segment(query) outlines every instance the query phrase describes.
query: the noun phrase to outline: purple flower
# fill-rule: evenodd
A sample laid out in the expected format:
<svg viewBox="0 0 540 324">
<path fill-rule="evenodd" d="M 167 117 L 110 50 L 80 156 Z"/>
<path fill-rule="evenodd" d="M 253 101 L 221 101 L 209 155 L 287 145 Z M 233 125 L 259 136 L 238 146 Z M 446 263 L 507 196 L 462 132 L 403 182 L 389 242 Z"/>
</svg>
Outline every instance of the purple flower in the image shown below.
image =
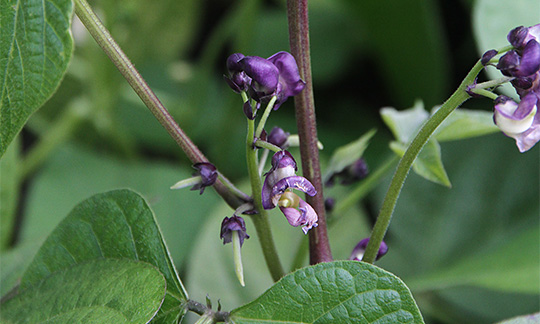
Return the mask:
<svg viewBox="0 0 540 324">
<path fill-rule="evenodd" d="M 353 250 L 349 259 L 351 260 L 362 261 L 362 259 L 370 239 L 368 238 L 364 238 L 366 239 L 363 239 L 357 244 Z M 377 260 L 378 260 L 388 252 L 388 248 L 387 244 L 383 241 L 382 241 L 377 254 L 376 259 Z"/>
<path fill-rule="evenodd" d="M 239 237 L 240 245 L 241 246 L 243 245 L 244 239 L 249 239 L 249 235 L 247 234 L 246 229 L 245 222 L 243 218 L 238 216 L 234 216 L 230 217 L 225 217 L 222 222 L 220 238 L 223 239 L 223 244 L 232 243 L 232 238 L 233 232 L 237 232 Z"/>
<path fill-rule="evenodd" d="M 267 59 L 274 64 L 279 69 L 279 79 L 278 88 L 276 94 L 278 98 L 274 106 L 274 110 L 278 109 L 280 105 L 286 101 L 288 97 L 294 96 L 300 93 L 305 87 L 305 82 L 300 77 L 298 67 L 294 58 L 290 53 L 282 51 L 275 54 Z"/>
<path fill-rule="evenodd" d="M 240 53 L 234 53 L 228 57 L 226 65 L 229 72 L 229 76 L 225 76 L 225 80 L 231 88 L 235 92 L 239 93 L 243 91 L 247 91 L 248 88 L 251 83 L 251 78 L 246 75 L 246 74 L 242 69 L 240 62 L 245 56 Z"/>
<path fill-rule="evenodd" d="M 277 110 L 289 97 L 294 96 L 301 92 L 305 86 L 305 82 L 301 80 L 296 62 L 294 58 L 290 53 L 284 52 L 278 52 L 267 59 L 256 56 L 245 56 L 240 53 L 232 54 L 227 60 L 227 68 L 230 75 L 225 79 L 229 85 L 235 92 L 248 91 L 251 98 L 258 102 L 268 103 L 272 97 L 277 96 L 274 106 L 274 110 Z"/>
<path fill-rule="evenodd" d="M 282 129 L 279 127 L 274 127 L 270 132 L 270 133 L 267 138 L 267 142 L 268 142 L 277 146 L 283 149 L 286 149 L 288 137 L 289 137 L 290 133 L 286 132 Z"/>
<path fill-rule="evenodd" d="M 505 135 L 514 138 L 521 153 L 527 151 L 531 148 L 540 140 L 540 115 L 538 112 L 538 107 L 540 100 L 540 95 L 533 93 L 529 93 L 522 98 L 520 104 L 505 96 L 499 96 L 495 101 L 494 122 L 501 130 Z"/>
<path fill-rule="evenodd" d="M 507 38 L 511 45 L 516 48 L 523 48 L 530 40 L 534 40 L 540 43 L 540 24 L 538 24 L 530 27 L 526 27 L 520 26 L 516 28 L 509 32 Z"/>
<path fill-rule="evenodd" d="M 217 179 L 218 175 L 217 169 L 213 164 L 206 162 L 200 162 L 202 163 L 197 163 L 192 166 L 199 171 L 195 175 L 199 175 L 201 179 L 200 182 L 196 183 L 190 190 L 200 190 L 200 194 L 202 194 L 205 188 L 214 184 Z"/>
<path fill-rule="evenodd" d="M 500 58 L 497 68 L 506 76 L 519 77 L 526 77 L 534 74 L 540 70 L 540 43 L 531 38 L 522 50 L 512 50 L 508 52 Z"/>
<path fill-rule="evenodd" d="M 313 208 L 292 191 L 293 188 L 301 191 L 313 197 L 317 192 L 315 188 L 306 178 L 296 175 L 297 167 L 295 160 L 288 151 L 280 151 L 275 153 L 272 159 L 272 168 L 267 172 L 262 191 L 262 204 L 264 209 L 273 209 L 278 205 L 290 224 L 295 227 L 302 226 L 305 234 L 313 227 L 317 227 L 318 216 Z"/>
</svg>

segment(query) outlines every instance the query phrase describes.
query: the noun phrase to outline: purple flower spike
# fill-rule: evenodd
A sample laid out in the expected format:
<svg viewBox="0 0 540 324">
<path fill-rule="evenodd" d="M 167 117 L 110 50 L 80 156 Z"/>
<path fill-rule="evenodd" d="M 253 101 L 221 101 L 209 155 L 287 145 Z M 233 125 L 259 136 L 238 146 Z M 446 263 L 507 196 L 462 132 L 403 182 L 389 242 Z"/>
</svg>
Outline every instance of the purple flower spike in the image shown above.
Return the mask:
<svg viewBox="0 0 540 324">
<path fill-rule="evenodd" d="M 268 61 L 272 62 L 276 66 L 279 71 L 279 82 L 277 94 L 278 98 L 274 106 L 274 110 L 277 110 L 280 106 L 283 103 L 290 97 L 297 95 L 305 88 L 305 82 L 300 77 L 299 70 L 294 58 L 290 53 L 282 51 L 275 54 L 268 58 Z"/>
<path fill-rule="evenodd" d="M 274 94 L 278 86 L 279 78 L 279 71 L 277 67 L 269 61 L 263 58 L 256 56 L 248 56 L 240 60 L 239 63 L 243 71 L 252 79 L 251 88 L 253 91 L 254 99 L 259 100 Z"/>
<path fill-rule="evenodd" d="M 222 222 L 220 238 L 223 239 L 223 244 L 226 244 L 232 242 L 232 235 L 234 231 L 238 232 L 240 242 L 240 246 L 242 246 L 245 239 L 249 239 L 249 235 L 247 233 L 244 218 L 236 216 L 229 217 L 231 218 L 225 217 Z"/>
<path fill-rule="evenodd" d="M 282 211 L 290 225 L 294 227 L 303 226 L 302 229 L 305 235 L 312 228 L 317 226 L 318 216 L 313 208 L 307 203 L 304 200 L 300 199 L 298 209 L 289 207 L 289 208 L 284 207 L 280 207 L 281 212 Z"/>
<path fill-rule="evenodd" d="M 540 140 L 540 115 L 538 112 L 538 103 L 540 99 L 539 95 L 534 93 L 530 93 L 523 97 L 519 105 L 511 99 L 505 96 L 499 96 L 495 102 L 494 122 L 506 136 L 514 138 L 521 153 L 527 151 L 531 148 Z"/>
<path fill-rule="evenodd" d="M 366 239 L 363 239 L 357 244 L 353 250 L 349 259 L 351 260 L 362 261 L 362 259 L 370 239 L 368 238 L 364 238 Z M 376 259 L 377 260 L 378 260 L 388 252 L 388 248 L 387 244 L 383 241 L 382 241 L 377 254 Z"/>
<path fill-rule="evenodd" d="M 192 166 L 199 171 L 193 175 L 198 175 L 201 177 L 201 181 L 192 187 L 191 190 L 200 190 L 200 194 L 202 194 L 205 188 L 214 184 L 217 179 L 218 175 L 217 169 L 213 164 L 206 162 L 200 162 L 202 163 L 197 163 Z"/>
</svg>

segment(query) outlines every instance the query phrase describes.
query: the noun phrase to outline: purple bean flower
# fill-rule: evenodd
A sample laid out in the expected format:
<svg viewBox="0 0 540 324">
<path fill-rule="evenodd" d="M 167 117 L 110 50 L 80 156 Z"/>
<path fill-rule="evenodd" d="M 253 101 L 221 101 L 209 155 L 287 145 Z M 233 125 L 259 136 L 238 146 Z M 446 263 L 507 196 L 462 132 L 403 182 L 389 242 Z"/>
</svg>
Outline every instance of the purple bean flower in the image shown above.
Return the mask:
<svg viewBox="0 0 540 324">
<path fill-rule="evenodd" d="M 206 162 L 200 162 L 202 163 L 197 163 L 192 166 L 198 171 L 195 175 L 200 176 L 201 180 L 192 187 L 191 190 L 200 190 L 200 194 L 202 194 L 205 188 L 214 184 L 218 177 L 218 173 L 216 168 L 213 164 Z"/>
<path fill-rule="evenodd" d="M 305 88 L 305 83 L 300 77 L 298 67 L 294 58 L 289 52 L 278 52 L 267 59 L 256 56 L 245 56 L 240 53 L 232 54 L 227 60 L 227 68 L 230 74 L 225 78 L 230 87 L 236 92 L 247 91 L 252 99 L 258 102 L 268 103 L 276 95 L 276 101 L 274 105 L 274 110 L 277 110 L 287 99 L 300 93 Z"/>
<path fill-rule="evenodd" d="M 287 219 L 290 225 L 296 227 L 303 226 L 302 230 L 306 234 L 312 228 L 317 226 L 318 216 L 314 209 L 306 202 L 293 192 L 292 189 L 296 189 L 302 191 L 308 195 L 313 196 L 317 193 L 315 188 L 306 178 L 296 175 L 297 167 L 295 160 L 288 151 L 280 151 L 275 153 L 272 159 L 272 168 L 267 172 L 262 191 L 262 204 L 264 209 L 272 209 L 278 206 Z"/>
<path fill-rule="evenodd" d="M 530 93 L 521 99 L 520 104 L 505 96 L 499 96 L 495 101 L 494 118 L 494 122 L 506 136 L 514 138 L 520 152 L 525 152 L 532 148 L 540 139 L 540 113 L 538 113 L 538 108 L 540 101 L 540 94 Z"/>
<path fill-rule="evenodd" d="M 230 217 L 226 217 L 222 220 L 220 238 L 223 239 L 223 244 L 231 243 L 232 241 L 233 232 L 237 232 L 239 237 L 240 245 L 241 247 L 245 239 L 249 239 L 249 235 L 247 233 L 244 218 L 237 216 Z"/>
<path fill-rule="evenodd" d="M 267 138 L 267 142 L 268 142 L 277 146 L 283 149 L 286 149 L 288 145 L 287 144 L 288 138 L 290 134 L 289 132 L 285 132 L 282 128 L 278 127 L 274 127 L 270 132 Z"/>
<path fill-rule="evenodd" d="M 540 43 L 533 39 L 532 39 L 521 49 L 511 50 L 501 57 L 497 66 L 497 67 L 504 75 L 514 77 L 524 77 L 531 76 L 540 70 Z"/>
<path fill-rule="evenodd" d="M 362 259 L 370 239 L 368 238 L 364 238 L 366 239 L 363 239 L 357 244 L 353 250 L 349 259 L 351 260 L 362 261 Z M 388 248 L 387 244 L 383 241 L 382 241 L 377 254 L 376 259 L 377 260 L 378 260 L 388 252 Z"/>
</svg>

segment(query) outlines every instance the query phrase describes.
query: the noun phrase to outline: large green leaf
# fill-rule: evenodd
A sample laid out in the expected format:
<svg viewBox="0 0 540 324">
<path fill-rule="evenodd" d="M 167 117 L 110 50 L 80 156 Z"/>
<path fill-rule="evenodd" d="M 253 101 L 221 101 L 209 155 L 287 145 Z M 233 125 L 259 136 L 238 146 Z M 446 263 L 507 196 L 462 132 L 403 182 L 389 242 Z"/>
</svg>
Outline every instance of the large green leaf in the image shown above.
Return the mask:
<svg viewBox="0 0 540 324">
<path fill-rule="evenodd" d="M 67 68 L 68 63 L 72 55 L 73 43 L 70 30 L 72 10 L 72 0 L 27 0 L 23 1 L 11 0 L 2 0 L 0 4 L 0 77 L 0 158 L 9 144 L 21 129 L 31 114 L 41 106 L 56 90 Z"/>
<path fill-rule="evenodd" d="M 129 260 L 107 259 L 100 259 L 67 267 L 55 272 L 3 304 L 0 317 L 3 323 L 87 323 L 146 323 L 155 316 L 165 296 L 166 284 L 164 277 L 156 268 L 146 263 Z"/>
<path fill-rule="evenodd" d="M 130 190 L 117 190 L 93 196 L 76 206 L 47 239 L 26 271 L 21 281 L 21 288 L 25 289 L 36 285 L 50 274 L 90 260 L 102 258 L 125 258 L 147 262 L 157 267 L 166 279 L 167 283 L 167 296 L 157 318 L 169 322 L 177 318 L 183 311 L 182 304 L 188 297 L 179 279 L 152 212 L 143 198 Z"/>
<path fill-rule="evenodd" d="M 39 244 L 33 242 L 25 244 L 18 245 L 14 248 L 4 251 L 0 255 L 0 296 L 3 296 L 15 287 L 17 284 L 39 248 Z"/>
<path fill-rule="evenodd" d="M 423 319 L 409 290 L 399 278 L 390 273 L 370 264 L 354 261 L 334 261 L 300 269 L 284 277 L 256 300 L 231 312 L 231 322 L 236 324 L 247 323 L 399 323 L 423 323 Z"/>
</svg>

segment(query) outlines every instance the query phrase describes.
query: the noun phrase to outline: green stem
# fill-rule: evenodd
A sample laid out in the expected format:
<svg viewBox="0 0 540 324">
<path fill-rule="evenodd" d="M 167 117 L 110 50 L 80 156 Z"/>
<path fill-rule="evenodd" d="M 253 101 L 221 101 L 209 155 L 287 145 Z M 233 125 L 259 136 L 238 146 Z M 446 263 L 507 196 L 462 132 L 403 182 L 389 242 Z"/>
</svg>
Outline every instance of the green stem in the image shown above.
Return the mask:
<svg viewBox="0 0 540 324">
<path fill-rule="evenodd" d="M 255 226 L 267 266 L 274 281 L 278 281 L 284 274 L 283 268 L 279 259 L 271 231 L 270 224 L 268 220 L 268 215 L 262 204 L 262 182 L 258 171 L 257 152 L 253 147 L 254 137 L 254 121 L 247 119 L 248 127 L 246 141 L 246 156 L 248 172 L 251 184 L 254 205 L 258 213 L 251 216 L 251 218 Z"/>
<path fill-rule="evenodd" d="M 25 178 L 37 169 L 46 159 L 54 149 L 67 140 L 82 120 L 86 117 L 87 113 L 84 108 L 76 106 L 71 106 L 59 117 L 40 140 L 24 158 L 21 168 L 21 179 Z"/>
<path fill-rule="evenodd" d="M 260 148 L 264 148 L 270 150 L 274 152 L 277 152 L 282 150 L 281 148 L 271 143 L 262 140 L 258 140 L 255 142 L 255 146 Z"/>
<path fill-rule="evenodd" d="M 358 184 L 355 189 L 348 194 L 344 199 L 340 199 L 332 212 L 332 217 L 327 218 L 330 227 L 350 208 L 373 190 L 375 186 L 379 184 L 382 179 L 389 173 L 396 164 L 399 159 L 397 155 L 393 155 L 393 157 L 389 159 L 381 166 Z"/>
<path fill-rule="evenodd" d="M 178 125 L 133 65 L 129 59 L 115 41 L 85 0 L 75 0 L 75 12 L 81 21 L 98 44 L 107 55 L 133 89 L 152 113 L 169 134 L 177 143 L 188 157 L 193 163 L 202 162 L 208 162 L 208 160 L 204 155 Z M 240 198 L 218 179 L 213 187 L 224 200 L 234 209 L 246 202 Z"/>
<path fill-rule="evenodd" d="M 476 77 L 484 67 L 479 60 L 465 78 L 459 87 L 441 107 L 422 127 L 405 152 L 398 165 L 384 200 L 378 217 L 371 234 L 370 239 L 363 258 L 363 262 L 373 263 L 391 220 L 392 215 L 399 195 L 407 175 L 413 163 L 420 152 L 438 126 L 458 107 L 465 101 L 470 98 L 469 94 L 466 92 L 467 86 L 474 83 Z"/>
<path fill-rule="evenodd" d="M 262 117 L 261 118 L 258 125 L 257 129 L 255 133 L 255 137 L 259 138 L 263 130 L 270 113 L 272 110 L 275 103 L 277 99 L 277 96 L 273 96 L 272 98 L 266 107 Z"/>
</svg>

